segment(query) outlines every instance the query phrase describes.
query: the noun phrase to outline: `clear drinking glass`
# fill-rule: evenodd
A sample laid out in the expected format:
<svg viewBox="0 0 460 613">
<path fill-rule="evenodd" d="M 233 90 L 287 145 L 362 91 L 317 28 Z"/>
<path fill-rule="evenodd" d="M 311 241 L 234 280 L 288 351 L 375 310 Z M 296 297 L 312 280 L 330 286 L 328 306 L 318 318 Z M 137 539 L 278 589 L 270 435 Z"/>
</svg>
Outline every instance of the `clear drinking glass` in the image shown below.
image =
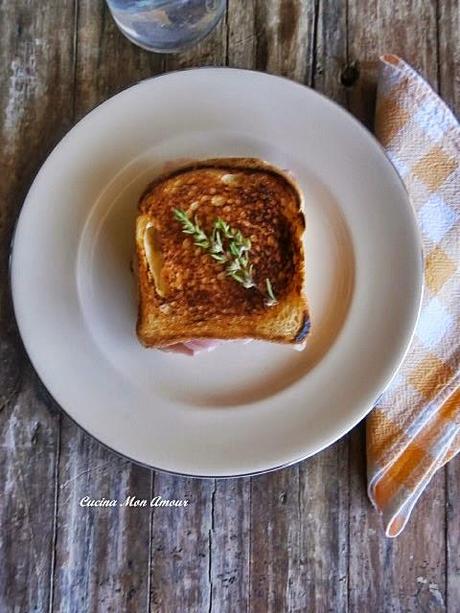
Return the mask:
<svg viewBox="0 0 460 613">
<path fill-rule="evenodd" d="M 177 52 L 187 48 L 205 37 L 216 25 L 224 13 L 226 6 L 226 0 L 107 0 L 110 11 L 121 32 L 130 40 L 137 45 L 145 49 L 161 53 Z"/>
</svg>

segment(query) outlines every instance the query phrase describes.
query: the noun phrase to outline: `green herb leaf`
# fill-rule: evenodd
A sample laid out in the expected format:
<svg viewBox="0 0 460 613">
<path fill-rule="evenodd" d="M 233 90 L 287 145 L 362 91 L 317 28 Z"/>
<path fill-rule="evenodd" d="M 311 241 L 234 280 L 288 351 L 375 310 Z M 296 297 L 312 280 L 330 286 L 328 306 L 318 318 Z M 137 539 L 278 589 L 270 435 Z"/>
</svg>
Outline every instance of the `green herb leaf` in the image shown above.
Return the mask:
<svg viewBox="0 0 460 613">
<path fill-rule="evenodd" d="M 228 275 L 239 283 L 243 285 L 244 285 L 244 278 L 239 273 L 235 272 L 231 273 Z"/>
<path fill-rule="evenodd" d="M 266 284 L 266 288 L 268 296 L 268 297 L 264 303 L 268 306 L 272 306 L 276 304 L 278 302 L 274 293 L 273 290 L 270 280 L 267 277 L 265 280 Z"/>
<path fill-rule="evenodd" d="M 239 257 L 241 252 L 240 251 L 238 246 L 235 242 L 231 242 L 229 246 L 231 254 L 235 257 L 237 258 Z"/>
<path fill-rule="evenodd" d="M 217 218 L 214 222 L 210 237 L 202 228 L 196 218 L 192 221 L 186 212 L 180 209 L 173 209 L 173 214 L 176 220 L 182 224 L 182 230 L 185 234 L 193 236 L 195 245 L 207 252 L 216 261 L 221 264 L 226 264 L 226 274 L 247 289 L 254 288 L 261 293 L 265 294 L 256 285 L 254 279 L 254 268 L 250 261 L 249 253 L 251 248 L 251 242 L 249 238 L 245 238 L 240 229 L 232 228 L 223 218 Z M 267 277 L 265 281 L 266 289 L 265 305 L 272 306 L 278 302 L 274 294 L 270 280 Z"/>
<path fill-rule="evenodd" d="M 237 260 L 232 260 L 227 266 L 227 272 L 230 274 L 238 271 L 241 270 L 241 266 L 239 261 Z"/>
<path fill-rule="evenodd" d="M 220 263 L 225 263 L 226 261 L 226 256 L 222 254 L 216 254 L 210 253 L 211 257 Z"/>
</svg>

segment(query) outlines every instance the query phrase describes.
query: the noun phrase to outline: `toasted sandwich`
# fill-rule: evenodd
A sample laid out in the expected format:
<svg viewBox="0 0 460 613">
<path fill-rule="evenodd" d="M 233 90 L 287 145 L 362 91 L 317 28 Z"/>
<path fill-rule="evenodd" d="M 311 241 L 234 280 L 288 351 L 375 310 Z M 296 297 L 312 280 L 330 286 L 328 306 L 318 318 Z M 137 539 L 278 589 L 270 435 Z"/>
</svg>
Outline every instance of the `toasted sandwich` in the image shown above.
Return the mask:
<svg viewBox="0 0 460 613">
<path fill-rule="evenodd" d="M 139 294 L 137 336 L 145 347 L 184 349 L 184 353 L 195 353 L 196 348 L 213 346 L 214 341 L 245 340 L 260 340 L 278 343 L 290 343 L 302 349 L 311 325 L 305 291 L 305 260 L 303 242 L 305 227 L 302 192 L 290 175 L 261 160 L 249 158 L 222 158 L 195 162 L 155 179 L 147 188 L 140 200 L 136 229 L 136 242 Z"/>
</svg>

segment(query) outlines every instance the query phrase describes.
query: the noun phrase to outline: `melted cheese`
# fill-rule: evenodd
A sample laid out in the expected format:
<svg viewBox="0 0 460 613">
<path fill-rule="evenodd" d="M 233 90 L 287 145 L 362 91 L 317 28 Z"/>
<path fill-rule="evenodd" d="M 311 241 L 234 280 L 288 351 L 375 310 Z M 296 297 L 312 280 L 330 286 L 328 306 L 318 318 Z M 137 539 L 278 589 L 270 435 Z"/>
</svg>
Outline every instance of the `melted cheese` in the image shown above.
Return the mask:
<svg viewBox="0 0 460 613">
<path fill-rule="evenodd" d="M 144 235 L 144 249 L 150 271 L 153 277 L 156 291 L 160 297 L 164 297 L 166 293 L 167 289 L 162 275 L 163 259 L 157 243 L 158 242 L 156 237 L 157 233 L 153 225 L 149 224 L 146 228 Z"/>
</svg>

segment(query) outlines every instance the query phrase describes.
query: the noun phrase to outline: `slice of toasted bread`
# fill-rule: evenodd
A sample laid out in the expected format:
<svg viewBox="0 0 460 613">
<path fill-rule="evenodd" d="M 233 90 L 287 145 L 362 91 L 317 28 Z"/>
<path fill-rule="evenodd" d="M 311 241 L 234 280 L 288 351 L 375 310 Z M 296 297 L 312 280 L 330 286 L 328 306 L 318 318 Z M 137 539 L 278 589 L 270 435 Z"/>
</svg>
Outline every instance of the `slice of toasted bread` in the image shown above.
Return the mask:
<svg viewBox="0 0 460 613">
<path fill-rule="evenodd" d="M 137 260 L 140 299 L 137 326 L 138 339 L 147 347 L 160 347 L 196 339 L 257 339 L 274 342 L 302 344 L 310 328 L 309 314 L 304 290 L 305 276 L 303 237 L 305 227 L 302 192 L 290 176 L 262 160 L 242 158 L 225 158 L 195 162 L 156 179 L 148 187 L 140 200 L 136 229 Z M 195 220 L 209 237 L 216 219 L 220 218 L 251 241 L 249 253 L 255 287 L 247 288 L 226 274 L 226 265 L 211 258 L 209 251 L 196 245 L 192 236 L 188 235 L 174 213 L 175 208 L 186 212 L 190 220 Z M 271 307 L 267 294 L 268 278 L 277 301 Z"/>
</svg>

